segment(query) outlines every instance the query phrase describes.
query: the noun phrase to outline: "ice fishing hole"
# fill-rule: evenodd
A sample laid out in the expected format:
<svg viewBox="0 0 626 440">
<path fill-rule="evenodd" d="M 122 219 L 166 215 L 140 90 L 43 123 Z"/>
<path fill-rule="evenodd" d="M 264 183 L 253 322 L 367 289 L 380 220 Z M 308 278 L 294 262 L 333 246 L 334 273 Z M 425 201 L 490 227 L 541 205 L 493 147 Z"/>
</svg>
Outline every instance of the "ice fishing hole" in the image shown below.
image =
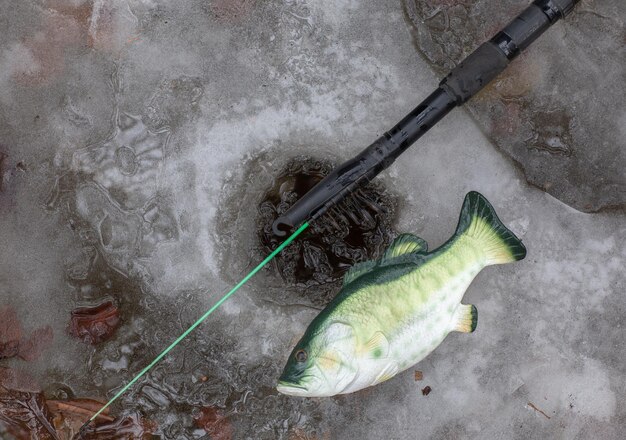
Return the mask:
<svg viewBox="0 0 626 440">
<path fill-rule="evenodd" d="M 380 182 L 375 182 L 362 188 L 313 224 L 276 258 L 275 265 L 281 277 L 287 284 L 306 287 L 337 282 L 342 278 L 346 271 L 356 263 L 376 258 L 389 243 L 393 235 L 392 226 L 396 203 L 396 197 L 384 188 Z M 310 158 L 297 158 L 291 160 L 277 175 L 271 186 L 264 194 L 258 208 L 258 238 L 264 250 L 268 254 L 278 246 L 284 238 L 273 235 L 272 225 L 275 220 L 282 215 L 301 197 L 325 177 L 335 166 L 332 162 Z"/>
</svg>

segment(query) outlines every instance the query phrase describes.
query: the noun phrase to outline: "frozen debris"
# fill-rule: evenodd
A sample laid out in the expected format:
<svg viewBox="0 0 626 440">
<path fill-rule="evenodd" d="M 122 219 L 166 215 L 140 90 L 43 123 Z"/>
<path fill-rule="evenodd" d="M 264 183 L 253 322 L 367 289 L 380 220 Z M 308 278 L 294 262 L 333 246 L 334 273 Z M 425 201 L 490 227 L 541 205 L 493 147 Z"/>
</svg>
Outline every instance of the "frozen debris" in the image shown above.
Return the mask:
<svg viewBox="0 0 626 440">
<path fill-rule="evenodd" d="M 96 423 L 95 426 L 88 425 L 78 434 L 71 440 L 145 440 L 153 438 L 153 434 L 157 428 L 157 424 L 141 417 L 139 414 L 135 413 L 120 417 L 112 421 L 108 421 L 103 423 Z"/>
<path fill-rule="evenodd" d="M 51 413 L 45 404 L 45 399 L 42 392 L 28 392 L 9 389 L 0 384 L 0 420 L 6 424 L 7 428 L 12 435 L 18 439 L 27 438 L 38 440 L 60 440 L 53 425 Z"/>
<path fill-rule="evenodd" d="M 290 431 L 288 439 L 291 440 L 330 440 L 330 434 L 326 431 L 321 437 L 314 434 L 309 434 L 304 430 L 300 428 L 295 428 L 291 431 Z"/>
<path fill-rule="evenodd" d="M 55 428 L 60 438 L 65 439 L 73 439 L 79 432 L 84 423 L 90 418 L 103 406 L 102 402 L 88 399 L 62 400 L 49 400 L 45 404 L 53 415 L 52 420 Z M 108 415 L 108 409 L 96 418 L 96 424 L 112 423 L 115 419 Z"/>
<path fill-rule="evenodd" d="M 421 390 L 423 395 L 426 396 L 428 396 L 432 390 L 433 389 L 429 386 L 426 386 Z"/>
<path fill-rule="evenodd" d="M 551 418 L 547 414 L 532 403 L 531 402 L 527 402 L 527 407 L 542 415 L 547 419 L 549 420 Z"/>
<path fill-rule="evenodd" d="M 110 300 L 94 307 L 85 307 L 76 309 L 71 312 L 71 320 L 68 329 L 69 334 L 80 339 L 84 342 L 90 344 L 97 344 L 111 337 L 120 323 L 119 310 Z"/>
<path fill-rule="evenodd" d="M 179 239 L 179 229 L 177 220 L 175 214 L 163 200 L 159 198 L 155 198 L 147 203 L 143 213 L 144 227 L 142 233 L 141 253 L 144 255 L 150 255 L 160 243 Z"/>
<path fill-rule="evenodd" d="M 137 248 L 142 224 L 141 218 L 124 210 L 111 199 L 110 194 L 97 185 L 91 184 L 84 184 L 76 189 L 76 211 L 83 221 L 89 224 L 93 230 L 98 232 L 100 245 L 107 254 L 113 253 L 132 252 Z"/>
<path fill-rule="evenodd" d="M 174 78 L 169 78 L 161 82 L 146 108 L 146 121 L 153 127 L 163 127 L 167 126 L 173 128 L 179 126 L 191 117 L 198 111 L 200 100 L 204 92 L 204 86 L 200 78 L 184 76 Z"/>
<path fill-rule="evenodd" d="M 423 378 L 423 373 L 421 371 L 417 370 L 416 370 L 414 374 L 414 377 L 415 381 L 421 381 Z"/>
<path fill-rule="evenodd" d="M 91 425 L 83 426 L 104 404 L 96 400 L 86 399 L 48 400 L 30 377 L 11 369 L 0 368 L 0 421 L 11 435 L 18 439 L 47 440 L 133 440 L 148 439 L 157 428 L 156 424 L 146 420 L 137 414 L 129 414 L 114 419 L 106 409 Z"/>
</svg>

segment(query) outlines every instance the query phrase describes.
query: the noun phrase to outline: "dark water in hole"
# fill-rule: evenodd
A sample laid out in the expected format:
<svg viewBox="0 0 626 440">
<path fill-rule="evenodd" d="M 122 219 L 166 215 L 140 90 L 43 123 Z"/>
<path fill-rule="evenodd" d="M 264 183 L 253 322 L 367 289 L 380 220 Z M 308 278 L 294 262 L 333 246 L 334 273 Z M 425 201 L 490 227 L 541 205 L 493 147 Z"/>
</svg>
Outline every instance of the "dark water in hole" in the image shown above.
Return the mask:
<svg viewBox="0 0 626 440">
<path fill-rule="evenodd" d="M 309 286 L 332 283 L 342 278 L 345 272 L 356 263 L 376 258 L 389 243 L 392 236 L 391 225 L 395 209 L 395 198 L 379 184 L 371 183 L 354 194 L 321 218 L 300 236 L 275 259 L 281 277 L 289 284 Z M 297 158 L 288 163 L 265 194 L 259 206 L 258 233 L 259 239 L 268 254 L 281 243 L 282 239 L 272 234 L 272 225 L 275 219 L 286 212 L 294 203 L 333 170 L 334 164 L 309 158 Z"/>
</svg>

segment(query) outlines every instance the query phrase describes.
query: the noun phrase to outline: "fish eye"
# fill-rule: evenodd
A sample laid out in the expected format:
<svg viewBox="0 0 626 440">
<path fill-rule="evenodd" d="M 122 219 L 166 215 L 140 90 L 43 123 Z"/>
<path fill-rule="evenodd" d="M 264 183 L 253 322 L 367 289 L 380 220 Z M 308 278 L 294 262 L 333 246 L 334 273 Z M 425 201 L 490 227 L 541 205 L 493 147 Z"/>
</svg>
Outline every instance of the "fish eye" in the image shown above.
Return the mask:
<svg viewBox="0 0 626 440">
<path fill-rule="evenodd" d="M 295 358 L 297 362 L 301 363 L 306 361 L 307 359 L 307 352 L 303 349 L 299 349 L 295 354 Z"/>
</svg>

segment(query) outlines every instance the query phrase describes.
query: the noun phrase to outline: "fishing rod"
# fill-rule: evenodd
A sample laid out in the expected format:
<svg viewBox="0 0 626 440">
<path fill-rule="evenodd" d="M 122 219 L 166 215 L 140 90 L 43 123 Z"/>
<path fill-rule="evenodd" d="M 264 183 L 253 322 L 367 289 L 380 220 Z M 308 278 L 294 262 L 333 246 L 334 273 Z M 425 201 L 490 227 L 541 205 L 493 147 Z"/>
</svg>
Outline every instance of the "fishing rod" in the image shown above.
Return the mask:
<svg viewBox="0 0 626 440">
<path fill-rule="evenodd" d="M 285 214 L 275 220 L 272 226 L 273 232 L 280 237 L 286 236 L 288 231 L 298 228 L 289 237 L 213 306 L 128 383 L 81 427 L 81 436 L 90 422 L 94 420 L 205 320 L 224 302 L 287 246 L 313 222 L 391 165 L 399 156 L 454 108 L 463 104 L 483 88 L 507 67 L 509 63 L 552 25 L 569 14 L 579 0 L 536 0 L 500 32 L 479 47 L 448 74 L 440 83 L 437 89 L 395 126 L 357 156 L 336 168 L 292 206 Z"/>
<path fill-rule="evenodd" d="M 395 126 L 354 158 L 340 165 L 301 198 L 285 213 L 274 221 L 272 228 L 275 235 L 282 237 L 289 231 L 306 221 L 313 221 L 350 195 L 361 186 L 366 184 L 388 167 L 407 149 L 453 109 L 463 104 L 482 89 L 508 66 L 511 61 L 516 57 L 552 25 L 570 13 L 579 0 L 536 0 L 492 38 L 480 46 L 452 70 L 440 83 L 438 88 Z"/>
</svg>

